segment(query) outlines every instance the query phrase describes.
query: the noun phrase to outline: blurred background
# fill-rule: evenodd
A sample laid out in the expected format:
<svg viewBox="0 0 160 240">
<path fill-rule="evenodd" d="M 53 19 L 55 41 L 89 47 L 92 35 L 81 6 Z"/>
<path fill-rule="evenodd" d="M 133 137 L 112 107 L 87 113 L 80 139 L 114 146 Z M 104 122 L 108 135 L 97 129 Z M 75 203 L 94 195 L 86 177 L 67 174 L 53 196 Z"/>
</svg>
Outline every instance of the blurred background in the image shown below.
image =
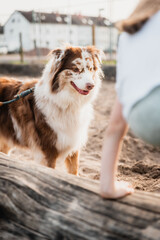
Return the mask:
<svg viewBox="0 0 160 240">
<path fill-rule="evenodd" d="M 114 22 L 126 18 L 133 11 L 139 0 L 61 0 L 57 1 L 53 0 L 27 0 L 29 1 L 16 0 L 12 1 L 6 0 L 1 4 L 0 13 L 0 62 L 7 62 L 16 64 L 34 62 L 45 62 L 45 57 L 51 49 L 62 46 L 67 43 L 74 45 L 86 46 L 87 45 L 94 45 L 103 50 L 105 54 L 103 60 L 104 62 L 114 64 L 116 61 L 117 44 L 119 33 L 114 26 Z"/>
</svg>

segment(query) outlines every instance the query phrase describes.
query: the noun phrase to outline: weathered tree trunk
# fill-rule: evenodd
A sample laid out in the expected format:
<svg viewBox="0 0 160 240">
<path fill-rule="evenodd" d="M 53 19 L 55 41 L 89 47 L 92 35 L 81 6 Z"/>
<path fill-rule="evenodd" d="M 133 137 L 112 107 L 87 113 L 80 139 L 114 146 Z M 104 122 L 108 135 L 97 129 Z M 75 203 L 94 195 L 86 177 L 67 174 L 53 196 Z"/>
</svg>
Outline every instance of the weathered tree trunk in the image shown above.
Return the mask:
<svg viewBox="0 0 160 240">
<path fill-rule="evenodd" d="M 31 163 L 20 161 L 16 161 L 9 159 L 4 155 L 0 155 L 0 240 L 59 240 L 64 239 L 68 240 L 91 239 L 99 240 L 103 239 L 114 240 L 160 240 L 160 195 L 151 193 L 139 192 L 120 200 L 115 201 L 109 200 L 104 200 L 97 194 L 98 190 L 98 183 L 90 180 L 84 179 L 67 174 L 65 175 L 54 170 Z"/>
</svg>

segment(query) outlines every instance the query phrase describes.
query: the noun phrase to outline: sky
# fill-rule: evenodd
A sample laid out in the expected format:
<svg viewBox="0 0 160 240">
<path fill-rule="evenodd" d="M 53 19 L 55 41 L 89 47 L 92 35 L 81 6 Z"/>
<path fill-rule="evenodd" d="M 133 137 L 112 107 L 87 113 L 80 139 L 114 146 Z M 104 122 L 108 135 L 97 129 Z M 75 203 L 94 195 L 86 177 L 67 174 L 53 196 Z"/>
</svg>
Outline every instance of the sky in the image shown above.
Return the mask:
<svg viewBox="0 0 160 240">
<path fill-rule="evenodd" d="M 7 20 L 12 13 L 16 10 L 22 10 L 27 11 L 31 10 L 49 12 L 55 12 L 71 14 L 75 13 L 85 15 L 93 16 L 97 16 L 100 14 L 105 17 L 109 18 L 112 21 L 116 21 L 128 17 L 131 12 L 132 12 L 139 1 L 140 0 L 57 0 L 21 0 L 6 0 L 1 3 L 1 4 L 0 9 L 0 23 L 3 25 Z"/>
</svg>

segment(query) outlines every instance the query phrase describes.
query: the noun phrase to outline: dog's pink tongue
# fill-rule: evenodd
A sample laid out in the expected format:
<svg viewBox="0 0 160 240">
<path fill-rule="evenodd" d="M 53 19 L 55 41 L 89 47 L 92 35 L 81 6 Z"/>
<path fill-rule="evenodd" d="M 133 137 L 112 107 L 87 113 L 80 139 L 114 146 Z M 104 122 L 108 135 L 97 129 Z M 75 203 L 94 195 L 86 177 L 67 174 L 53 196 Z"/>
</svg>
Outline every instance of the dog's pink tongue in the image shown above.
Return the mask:
<svg viewBox="0 0 160 240">
<path fill-rule="evenodd" d="M 89 93 L 89 91 L 85 90 L 80 90 L 79 88 L 79 92 L 84 95 L 90 94 Z"/>
<path fill-rule="evenodd" d="M 84 90 L 80 89 L 71 81 L 71 84 L 80 94 L 85 95 L 89 94 L 89 91 L 88 90 Z"/>
</svg>

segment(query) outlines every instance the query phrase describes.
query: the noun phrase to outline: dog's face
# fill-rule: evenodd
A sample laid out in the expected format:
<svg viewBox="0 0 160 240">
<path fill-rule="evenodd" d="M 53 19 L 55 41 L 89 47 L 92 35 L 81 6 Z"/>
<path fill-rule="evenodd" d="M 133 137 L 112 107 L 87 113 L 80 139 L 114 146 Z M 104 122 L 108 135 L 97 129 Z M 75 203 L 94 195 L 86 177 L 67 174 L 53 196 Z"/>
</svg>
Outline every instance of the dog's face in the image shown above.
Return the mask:
<svg viewBox="0 0 160 240">
<path fill-rule="evenodd" d="M 71 94 L 77 94 L 82 97 L 93 95 L 93 92 L 96 92 L 99 87 L 100 83 L 100 77 L 101 73 L 100 64 L 100 51 L 94 47 L 69 47 L 65 49 L 56 49 L 52 51 L 52 57 L 50 65 L 50 84 L 52 93 L 57 93 L 63 90 L 67 90 Z"/>
</svg>

